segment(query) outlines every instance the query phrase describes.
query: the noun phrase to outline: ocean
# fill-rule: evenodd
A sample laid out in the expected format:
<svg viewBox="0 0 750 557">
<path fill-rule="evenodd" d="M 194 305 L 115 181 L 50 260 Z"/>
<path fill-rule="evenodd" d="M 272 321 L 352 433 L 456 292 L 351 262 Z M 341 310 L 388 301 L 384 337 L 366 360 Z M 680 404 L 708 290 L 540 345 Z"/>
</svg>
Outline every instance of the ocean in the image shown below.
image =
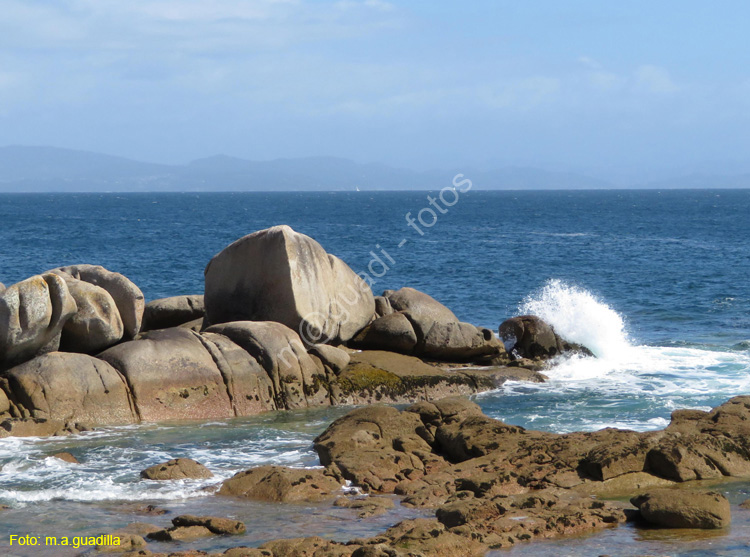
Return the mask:
<svg viewBox="0 0 750 557">
<path fill-rule="evenodd" d="M 240 236 L 280 223 L 312 237 L 359 272 L 367 273 L 375 294 L 407 285 L 422 290 L 451 308 L 460 319 L 495 330 L 504 319 L 522 313 L 535 313 L 550 321 L 565 338 L 588 346 L 598 357 L 560 359 L 546 372 L 550 380 L 543 384 L 512 383 L 474 398 L 488 415 L 523 427 L 560 432 L 618 427 L 642 431 L 663 428 L 676 408 L 709 409 L 736 395 L 750 392 L 750 190 L 656 191 L 464 191 L 460 188 L 433 192 L 103 194 L 0 195 L 0 281 L 8 285 L 51 268 L 76 263 L 99 264 L 130 277 L 148 299 L 203 292 L 203 268 L 213 255 Z M 104 429 L 61 439 L 0 439 L 0 503 L 12 506 L 1 514 L 0 548 L 11 534 L 78 535 L 107 532 L 139 518 L 132 509 L 149 502 L 178 512 L 231 514 L 249 523 L 246 539 L 200 541 L 186 547 L 212 549 L 278 537 L 273 521 L 289 520 L 289 533 L 317 534 L 340 539 L 372 534 L 416 512 L 401 508 L 372 522 L 357 521 L 349 510 L 299 506 L 285 514 L 263 505 L 217 503 L 204 489 L 210 481 L 155 485 L 138 480 L 139 470 L 169 458 L 190 456 L 209 466 L 221 479 L 253 465 L 270 463 L 312 467 L 318 463 L 310 441 L 347 408 L 333 408 L 204 423 L 167 423 Z M 44 457 L 64 449 L 74 453 L 83 464 L 72 465 Z"/>
</svg>

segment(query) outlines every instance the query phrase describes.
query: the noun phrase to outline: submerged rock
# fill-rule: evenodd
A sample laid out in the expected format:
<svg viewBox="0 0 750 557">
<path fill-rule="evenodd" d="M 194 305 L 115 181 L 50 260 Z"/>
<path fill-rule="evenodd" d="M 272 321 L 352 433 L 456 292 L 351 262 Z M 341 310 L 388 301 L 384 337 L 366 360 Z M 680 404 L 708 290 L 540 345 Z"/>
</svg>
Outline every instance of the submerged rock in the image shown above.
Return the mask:
<svg viewBox="0 0 750 557">
<path fill-rule="evenodd" d="M 728 500 L 719 493 L 710 491 L 706 492 L 684 491 L 672 489 L 663 489 L 648 492 L 632 498 L 631 503 L 639 509 L 643 519 L 652 524 L 666 528 L 685 528 L 718 529 L 729 526 L 731 519 L 730 505 Z"/>
<path fill-rule="evenodd" d="M 224 249 L 211 260 L 205 270 L 205 301 L 207 323 L 214 324 L 241 321 L 274 321 L 285 325 L 298 333 L 306 344 L 323 343 L 337 344 L 349 340 L 371 320 L 375 309 L 372 293 L 366 283 L 337 257 L 330 255 L 312 238 L 296 232 L 287 226 L 277 226 L 242 237 Z"/>
<path fill-rule="evenodd" d="M 205 479 L 213 477 L 213 473 L 200 463 L 192 459 L 186 458 L 179 458 L 170 460 L 166 462 L 152 466 L 140 472 L 140 477 L 144 479 L 161 481 L 170 480 L 195 479 Z"/>
</svg>

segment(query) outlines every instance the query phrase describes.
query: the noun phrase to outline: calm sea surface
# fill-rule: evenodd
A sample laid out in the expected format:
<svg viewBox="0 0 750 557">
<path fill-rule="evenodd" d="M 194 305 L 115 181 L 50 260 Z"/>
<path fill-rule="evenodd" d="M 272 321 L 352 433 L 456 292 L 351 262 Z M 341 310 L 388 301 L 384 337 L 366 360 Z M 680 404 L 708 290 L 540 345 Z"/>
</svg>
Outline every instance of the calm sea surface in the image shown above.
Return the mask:
<svg viewBox="0 0 750 557">
<path fill-rule="evenodd" d="M 426 192 L 0 195 L 0 280 L 7 285 L 63 264 L 92 263 L 123 273 L 141 287 L 147 299 L 203 292 L 203 269 L 212 256 L 238 237 L 279 223 L 318 239 L 325 249 L 371 277 L 375 293 L 408 285 L 424 291 L 450 307 L 462 320 L 495 329 L 504 319 L 520 312 L 539 313 L 570 339 L 588 345 L 599 358 L 559 361 L 548 373 L 551 382 L 541 385 L 512 384 L 475 398 L 489 415 L 526 427 L 560 432 L 614 426 L 643 430 L 664 427 L 675 407 L 710 408 L 737 394 L 750 394 L 750 190 L 721 191 L 489 192 L 444 193 L 446 204 L 431 205 Z M 0 439 L 0 502 L 10 505 L 0 526 L 0 551 L 4 551 L 10 533 L 65 535 L 107 531 L 143 517 L 128 514 L 128 505 L 155 503 L 179 512 L 222 512 L 203 489 L 208 481 L 156 487 L 138 479 L 139 470 L 170 457 L 193 456 L 218 472 L 219 480 L 251 465 L 275 462 L 309 467 L 317 464 L 310 440 L 346 409 L 327 409 L 200 424 L 166 424 L 110 429 L 64 439 Z M 343 539 L 375 532 L 409 514 L 400 509 L 372 524 L 359 522 L 346 511 L 298 507 L 288 519 L 296 535 L 307 532 Z M 252 505 L 225 507 L 223 511 L 254 524 L 245 538 L 230 543 L 259 544 L 284 514 Z M 76 466 L 43 458 L 62 449 L 73 452 L 83 464 Z M 681 555 L 678 543 L 674 550 L 650 538 L 642 550 Z M 224 541 L 202 541 L 189 547 L 218 548 Z M 618 543 L 641 543 L 625 532 Z M 409 227 L 407 213 L 417 221 Z"/>
</svg>

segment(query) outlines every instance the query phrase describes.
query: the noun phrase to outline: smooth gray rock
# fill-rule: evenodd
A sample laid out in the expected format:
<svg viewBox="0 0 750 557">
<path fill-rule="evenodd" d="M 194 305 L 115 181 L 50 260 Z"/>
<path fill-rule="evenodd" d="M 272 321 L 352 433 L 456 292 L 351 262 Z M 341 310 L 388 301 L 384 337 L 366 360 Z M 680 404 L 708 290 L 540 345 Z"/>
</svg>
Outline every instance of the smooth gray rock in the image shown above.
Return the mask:
<svg viewBox="0 0 750 557">
<path fill-rule="evenodd" d="M 375 310 L 375 304 L 369 286 L 344 263 L 333 255 L 329 255 L 316 241 L 285 226 L 274 227 L 245 236 L 224 249 L 211 260 L 205 270 L 205 300 L 207 324 L 217 324 L 238 321 L 274 321 L 285 325 L 300 335 L 305 344 L 329 343 L 336 344 L 349 340 L 371 320 Z"/>
<path fill-rule="evenodd" d="M 405 354 L 410 354 L 414 352 L 418 341 L 414 328 L 408 318 L 401 311 L 381 316 L 366 327 L 351 341 L 350 345 L 357 348 L 393 351 Z"/>
<path fill-rule="evenodd" d="M 0 296 L 0 371 L 32 358 L 39 354 L 59 349 L 60 336 L 65 324 L 77 311 L 76 303 L 63 279 L 50 273 L 32 277 L 6 288 Z"/>
<path fill-rule="evenodd" d="M 124 330 L 123 323 L 118 309 L 112 297 L 106 290 L 93 284 L 78 280 L 68 275 L 62 275 L 72 296 L 76 303 L 78 310 L 64 325 L 61 338 L 61 349 L 68 352 L 95 353 L 114 345 L 123 338 Z"/>
<path fill-rule="evenodd" d="M 125 337 L 132 338 L 136 336 L 140 330 L 145 304 L 144 297 L 141 291 L 135 284 L 122 274 L 110 271 L 101 266 L 95 265 L 82 264 L 63 267 L 50 271 L 65 273 L 79 280 L 101 287 L 111 295 L 118 309 L 123 323 Z"/>
<path fill-rule="evenodd" d="M 350 354 L 339 348 L 323 344 L 318 344 L 310 347 L 309 352 L 320 358 L 324 365 L 328 366 L 334 373 L 338 373 L 346 367 L 350 361 Z"/>
<path fill-rule="evenodd" d="M 179 326 L 192 321 L 203 318 L 205 311 L 203 295 L 183 295 L 154 300 L 146 304 L 141 327 L 142 332 Z"/>
</svg>

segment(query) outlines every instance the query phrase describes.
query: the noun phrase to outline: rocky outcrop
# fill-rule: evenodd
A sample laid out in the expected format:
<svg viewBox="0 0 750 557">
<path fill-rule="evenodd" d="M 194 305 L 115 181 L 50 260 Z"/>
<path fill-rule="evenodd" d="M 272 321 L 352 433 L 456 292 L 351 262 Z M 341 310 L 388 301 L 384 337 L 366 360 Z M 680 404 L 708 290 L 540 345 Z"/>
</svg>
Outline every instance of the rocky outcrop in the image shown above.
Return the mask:
<svg viewBox="0 0 750 557">
<path fill-rule="evenodd" d="M 237 321 L 273 321 L 284 324 L 299 334 L 305 343 L 330 343 L 335 344 L 349 340 L 370 321 L 375 309 L 372 293 L 366 283 L 338 258 L 328 254 L 316 241 L 285 226 L 277 226 L 245 236 L 231 244 L 212 259 L 205 270 L 205 296 L 206 318 L 209 325 Z"/>
<path fill-rule="evenodd" d="M 565 341 L 555 332 L 553 327 L 537 316 L 526 315 L 511 318 L 503 322 L 499 328 L 499 335 L 508 353 L 515 358 L 523 358 L 533 360 L 546 360 L 565 353 L 577 353 L 588 356 L 594 356 L 591 352 L 583 346 Z"/>
<path fill-rule="evenodd" d="M 154 300 L 146 304 L 141 327 L 142 332 L 158 329 L 176 327 L 203 318 L 205 313 L 204 299 L 203 295 L 183 295 Z"/>
<path fill-rule="evenodd" d="M 214 476 L 205 466 L 194 460 L 189 458 L 179 458 L 170 460 L 166 462 L 152 466 L 140 472 L 140 477 L 144 479 L 160 481 L 191 479 L 206 479 Z"/>
<path fill-rule="evenodd" d="M 382 315 L 365 328 L 352 340 L 351 345 L 359 348 L 391 351 L 423 357 L 452 361 L 468 361 L 479 357 L 498 356 L 504 353 L 504 349 L 489 329 L 481 329 L 467 323 L 463 323 L 446 307 L 427 295 L 412 288 L 405 287 L 397 291 L 385 291 L 379 304 Z"/>
<path fill-rule="evenodd" d="M 123 377 L 106 362 L 84 354 L 54 352 L 37 357 L 7 371 L 8 388 L 16 405 L 24 408 L 33 418 L 67 422 L 79 422 L 94 425 L 119 425 L 135 423 L 138 419 L 128 387 Z"/>
<path fill-rule="evenodd" d="M 275 402 L 278 408 L 292 409 L 329 403 L 327 391 L 321 387 L 326 381 L 325 370 L 317 364 L 308 354 L 298 335 L 286 326 L 276 322 L 259 322 L 244 321 L 215 325 L 208 328 L 205 332 L 220 334 L 230 339 L 258 361 L 270 378 L 276 398 Z"/>
<path fill-rule="evenodd" d="M 64 280 L 54 274 L 47 274 L 35 276 L 8 287 L 0 295 L 0 371 L 32 358 L 38 354 L 55 351 L 59 348 L 61 334 L 65 324 L 77 312 L 77 306 Z"/>
<path fill-rule="evenodd" d="M 731 520 L 730 503 L 722 494 L 715 492 L 682 491 L 673 489 L 662 489 L 649 492 L 632 498 L 631 503 L 638 508 L 643 519 L 656 526 L 667 528 L 685 528 L 718 529 L 729 526 Z"/>
<path fill-rule="evenodd" d="M 66 275 L 104 289 L 111 297 L 116 305 L 123 324 L 125 338 L 134 338 L 140 330 L 145 304 L 144 297 L 141 291 L 135 284 L 122 274 L 110 271 L 101 266 L 85 264 L 62 267 L 50 272 L 62 275 Z"/>
<path fill-rule="evenodd" d="M 237 474 L 223 482 L 218 492 L 219 495 L 241 497 L 262 501 L 277 502 L 309 502 L 332 498 L 341 491 L 343 483 L 342 479 L 329 471 L 318 469 L 299 469 L 270 465 L 251 469 Z"/>
<path fill-rule="evenodd" d="M 205 516 L 182 515 L 172 519 L 173 527 L 166 529 L 153 531 L 147 534 L 147 538 L 159 541 L 185 541 L 215 535 L 239 535 L 245 533 L 246 528 L 244 523 L 228 518 Z"/>
<path fill-rule="evenodd" d="M 131 391 L 136 408 L 141 419 L 145 421 L 156 421 L 170 419 L 197 419 L 222 418 L 234 415 L 228 393 L 222 375 L 213 359 L 196 333 L 185 329 L 173 328 L 145 333 L 142 339 L 126 342 L 105 351 L 98 356 L 110 364 L 124 376 Z"/>
</svg>

